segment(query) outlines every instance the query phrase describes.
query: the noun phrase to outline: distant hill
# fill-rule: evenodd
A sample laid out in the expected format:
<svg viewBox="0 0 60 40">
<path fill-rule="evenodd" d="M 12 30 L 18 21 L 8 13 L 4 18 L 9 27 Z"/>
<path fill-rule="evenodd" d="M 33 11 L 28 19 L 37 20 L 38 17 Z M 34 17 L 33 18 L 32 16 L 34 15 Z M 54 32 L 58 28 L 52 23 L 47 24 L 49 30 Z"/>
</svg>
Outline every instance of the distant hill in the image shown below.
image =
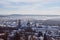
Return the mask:
<svg viewBox="0 0 60 40">
<path fill-rule="evenodd" d="M 51 16 L 49 17 L 56 16 L 60 16 L 60 15 L 37 15 L 29 14 L 31 15 L 27 14 L 23 15 L 25 14 L 12 14 L 7 16 Z"/>
<path fill-rule="evenodd" d="M 0 15 L 0 17 L 5 17 L 5 15 Z"/>
<path fill-rule="evenodd" d="M 12 14 L 10 15 L 0 15 L 0 17 L 11 16 L 44 16 L 49 17 L 60 16 L 60 15 L 40 15 L 28 14 L 23 15 L 25 14 Z"/>
</svg>

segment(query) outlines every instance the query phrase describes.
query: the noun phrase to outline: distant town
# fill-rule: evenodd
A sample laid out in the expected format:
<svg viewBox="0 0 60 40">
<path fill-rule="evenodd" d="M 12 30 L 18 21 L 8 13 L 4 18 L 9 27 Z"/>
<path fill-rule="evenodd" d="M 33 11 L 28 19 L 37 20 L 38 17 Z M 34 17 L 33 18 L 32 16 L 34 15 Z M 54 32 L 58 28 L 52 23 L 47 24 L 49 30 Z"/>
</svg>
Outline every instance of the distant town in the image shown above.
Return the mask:
<svg viewBox="0 0 60 40">
<path fill-rule="evenodd" d="M 60 40 L 60 20 L 58 20 L 59 18 L 58 18 L 59 16 L 57 16 L 55 15 L 55 16 L 47 16 L 45 15 L 45 16 L 34 16 L 32 15 L 32 16 L 26 16 L 26 15 L 25 16 L 23 15 L 24 16 L 20 15 L 20 16 L 16 16 L 16 15 L 14 16 L 13 15 L 10 15 L 10 16 L 2 16 L 0 17 L 0 40 Z M 55 18 L 56 16 L 58 19 Z M 51 18 L 52 18 L 52 19 Z M 53 19 L 54 18 L 54 19 Z"/>
</svg>

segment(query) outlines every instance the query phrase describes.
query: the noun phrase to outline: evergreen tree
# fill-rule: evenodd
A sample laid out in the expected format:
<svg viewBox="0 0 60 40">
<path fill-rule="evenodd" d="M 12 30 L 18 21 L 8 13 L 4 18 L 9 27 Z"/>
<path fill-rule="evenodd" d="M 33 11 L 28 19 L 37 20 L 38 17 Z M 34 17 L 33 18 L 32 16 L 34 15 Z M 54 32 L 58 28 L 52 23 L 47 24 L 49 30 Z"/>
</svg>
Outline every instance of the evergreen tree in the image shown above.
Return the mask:
<svg viewBox="0 0 60 40">
<path fill-rule="evenodd" d="M 14 40 L 20 40 L 20 36 L 18 32 L 16 32 L 14 38 Z"/>
</svg>

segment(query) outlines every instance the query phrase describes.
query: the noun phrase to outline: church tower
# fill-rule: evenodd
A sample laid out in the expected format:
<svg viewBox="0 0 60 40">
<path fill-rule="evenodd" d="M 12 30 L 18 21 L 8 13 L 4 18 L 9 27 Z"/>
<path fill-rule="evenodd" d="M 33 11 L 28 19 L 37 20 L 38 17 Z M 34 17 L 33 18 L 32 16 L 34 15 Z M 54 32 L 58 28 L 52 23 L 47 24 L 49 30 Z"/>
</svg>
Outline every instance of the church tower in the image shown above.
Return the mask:
<svg viewBox="0 0 60 40">
<path fill-rule="evenodd" d="M 21 28 L 21 20 L 18 20 L 18 24 L 17 27 L 20 28 Z"/>
</svg>

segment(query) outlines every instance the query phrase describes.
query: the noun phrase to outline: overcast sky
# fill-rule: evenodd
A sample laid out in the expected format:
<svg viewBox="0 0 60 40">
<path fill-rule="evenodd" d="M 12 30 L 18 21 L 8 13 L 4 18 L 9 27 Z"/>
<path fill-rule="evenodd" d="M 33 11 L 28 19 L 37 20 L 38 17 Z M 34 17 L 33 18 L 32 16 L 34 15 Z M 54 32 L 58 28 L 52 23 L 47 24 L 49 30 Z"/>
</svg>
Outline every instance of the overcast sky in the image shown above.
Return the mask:
<svg viewBox="0 0 60 40">
<path fill-rule="evenodd" d="M 15 14 L 31 14 L 44 15 L 60 15 L 60 0 L 0 0 L 0 15 L 4 15 Z"/>
</svg>

